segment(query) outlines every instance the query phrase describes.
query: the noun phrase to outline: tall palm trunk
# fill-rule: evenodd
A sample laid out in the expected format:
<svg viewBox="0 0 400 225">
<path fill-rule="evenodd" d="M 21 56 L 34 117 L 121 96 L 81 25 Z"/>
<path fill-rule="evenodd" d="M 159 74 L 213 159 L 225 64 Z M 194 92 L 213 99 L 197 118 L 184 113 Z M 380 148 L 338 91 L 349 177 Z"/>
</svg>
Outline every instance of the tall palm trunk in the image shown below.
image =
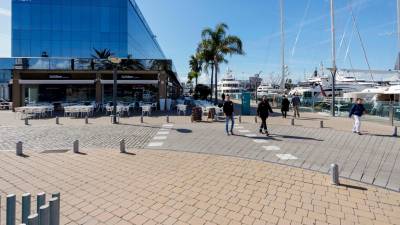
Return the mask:
<svg viewBox="0 0 400 225">
<path fill-rule="evenodd" d="M 213 94 L 213 86 L 214 72 L 214 64 L 212 64 L 211 69 L 211 88 L 210 86 L 211 94 L 210 99 L 212 102 Z"/>
<path fill-rule="evenodd" d="M 215 81 L 215 104 L 218 104 L 218 84 L 217 86 L 218 82 L 218 64 L 215 60 L 214 64 L 215 68 L 215 77 L 214 75 Z"/>
<path fill-rule="evenodd" d="M 197 87 L 198 81 L 198 76 L 196 76 L 195 80 L 195 84 Z"/>
</svg>

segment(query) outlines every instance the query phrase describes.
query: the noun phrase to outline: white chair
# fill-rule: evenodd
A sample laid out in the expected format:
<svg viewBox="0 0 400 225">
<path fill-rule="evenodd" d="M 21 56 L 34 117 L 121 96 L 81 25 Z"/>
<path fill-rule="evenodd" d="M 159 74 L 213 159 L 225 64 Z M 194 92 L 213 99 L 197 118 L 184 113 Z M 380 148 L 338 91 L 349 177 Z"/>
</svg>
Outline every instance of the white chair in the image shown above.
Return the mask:
<svg viewBox="0 0 400 225">
<path fill-rule="evenodd" d="M 151 116 L 151 105 L 143 105 L 142 108 L 142 115 L 148 114 L 147 115 L 147 116 Z"/>
</svg>

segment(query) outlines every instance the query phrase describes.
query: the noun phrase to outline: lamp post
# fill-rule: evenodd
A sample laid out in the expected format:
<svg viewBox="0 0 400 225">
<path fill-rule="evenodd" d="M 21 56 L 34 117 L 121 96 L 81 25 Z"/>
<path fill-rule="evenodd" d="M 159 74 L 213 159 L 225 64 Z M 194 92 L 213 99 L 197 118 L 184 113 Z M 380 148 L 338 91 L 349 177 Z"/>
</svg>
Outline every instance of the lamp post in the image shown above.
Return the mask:
<svg viewBox="0 0 400 225">
<path fill-rule="evenodd" d="M 117 124 L 117 116 L 116 118 L 117 112 L 117 102 L 116 97 L 117 99 L 117 72 L 118 66 L 121 62 L 121 59 L 119 58 L 113 57 L 109 57 L 108 60 L 112 63 L 113 67 L 113 110 L 112 114 L 113 118 L 113 124 Z"/>
<path fill-rule="evenodd" d="M 332 79 L 332 93 L 331 110 L 332 116 L 335 117 L 335 96 L 336 76 L 337 71 L 336 62 L 336 50 L 335 23 L 334 14 L 335 16 L 334 9 L 334 0 L 330 0 L 331 16 L 331 30 L 332 50 L 332 67 L 331 71 Z"/>
</svg>

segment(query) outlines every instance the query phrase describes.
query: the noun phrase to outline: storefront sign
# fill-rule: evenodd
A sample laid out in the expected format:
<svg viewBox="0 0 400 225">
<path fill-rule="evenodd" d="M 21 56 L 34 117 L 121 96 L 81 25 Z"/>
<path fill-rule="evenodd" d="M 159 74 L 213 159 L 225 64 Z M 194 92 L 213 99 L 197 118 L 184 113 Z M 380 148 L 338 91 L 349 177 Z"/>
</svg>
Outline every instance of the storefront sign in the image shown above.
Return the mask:
<svg viewBox="0 0 400 225">
<path fill-rule="evenodd" d="M 71 79 L 71 75 L 67 75 L 63 74 L 64 75 L 49 75 L 49 79 Z"/>
<path fill-rule="evenodd" d="M 139 79 L 140 77 L 129 75 L 122 75 L 121 74 L 120 79 Z"/>
</svg>

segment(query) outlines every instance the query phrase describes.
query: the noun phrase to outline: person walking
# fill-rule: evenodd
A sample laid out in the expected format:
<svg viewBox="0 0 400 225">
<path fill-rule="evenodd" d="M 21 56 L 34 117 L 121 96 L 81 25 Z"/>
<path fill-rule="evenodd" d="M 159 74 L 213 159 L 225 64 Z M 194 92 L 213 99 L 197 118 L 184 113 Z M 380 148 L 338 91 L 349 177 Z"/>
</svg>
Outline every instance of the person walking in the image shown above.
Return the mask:
<svg viewBox="0 0 400 225">
<path fill-rule="evenodd" d="M 292 99 L 292 104 L 294 112 L 294 118 L 296 118 L 296 115 L 299 119 L 300 117 L 299 109 L 300 105 L 300 102 L 301 104 L 300 98 L 297 94 L 297 92 Z"/>
<path fill-rule="evenodd" d="M 282 101 L 281 110 L 283 119 L 284 118 L 288 117 L 287 116 L 287 112 L 289 111 L 290 102 L 287 97 L 288 96 L 284 95 Z"/>
<path fill-rule="evenodd" d="M 223 105 L 223 111 L 226 117 L 226 132 L 229 137 L 230 134 L 234 135 L 233 131 L 234 125 L 234 107 L 233 102 L 230 100 L 230 96 L 228 95 L 226 95 L 226 99 Z M 229 128 L 229 121 L 231 121 L 231 127 L 229 131 Z"/>
<path fill-rule="evenodd" d="M 257 115 L 261 118 L 261 120 L 260 133 L 263 133 L 263 129 L 264 130 L 266 135 L 269 136 L 269 133 L 267 127 L 266 121 L 269 116 L 269 113 L 273 113 L 272 109 L 265 95 L 264 97 L 263 95 L 262 100 L 258 105 L 257 111 Z"/>
<path fill-rule="evenodd" d="M 225 100 L 225 94 L 223 92 L 221 95 L 222 102 L 226 101 Z"/>
<path fill-rule="evenodd" d="M 361 98 L 357 98 L 356 103 L 352 107 L 349 114 L 349 118 L 351 118 L 353 115 L 354 121 L 354 123 L 352 131 L 354 133 L 358 133 L 356 134 L 362 135 L 360 131 L 361 123 L 361 118 L 364 113 L 366 113 L 366 110 L 363 104 L 363 100 Z"/>
</svg>

